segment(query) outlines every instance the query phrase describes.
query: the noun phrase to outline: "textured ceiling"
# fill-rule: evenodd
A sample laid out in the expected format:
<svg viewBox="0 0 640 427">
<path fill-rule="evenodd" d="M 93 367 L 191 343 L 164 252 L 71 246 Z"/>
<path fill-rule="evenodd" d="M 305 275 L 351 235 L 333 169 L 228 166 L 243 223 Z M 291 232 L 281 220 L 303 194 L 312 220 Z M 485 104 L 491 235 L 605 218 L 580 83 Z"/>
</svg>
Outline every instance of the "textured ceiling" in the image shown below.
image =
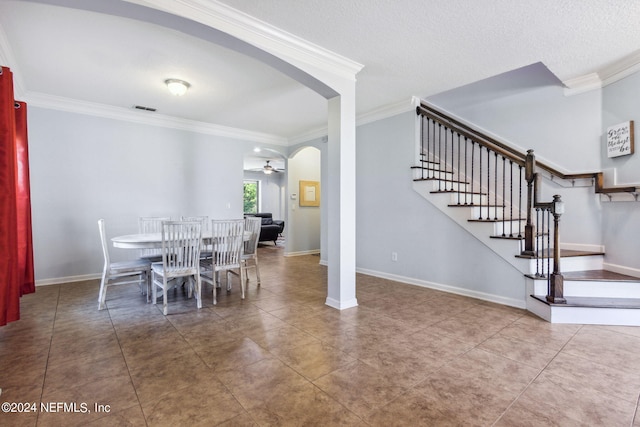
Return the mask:
<svg viewBox="0 0 640 427">
<path fill-rule="evenodd" d="M 294 35 L 364 65 L 357 77 L 357 112 L 361 115 L 418 97 L 422 98 L 541 61 L 563 82 L 600 71 L 636 54 L 640 48 L 640 2 L 635 0 L 413 0 L 221 0 L 225 4 Z M 0 60 L 14 71 L 24 98 L 36 100 L 52 96 L 121 108 L 139 105 L 157 108 L 159 114 L 267 134 L 289 141 L 326 125 L 326 99 L 267 65 L 217 45 L 170 29 L 125 18 L 43 4 L 37 1 L 0 0 Z M 193 85 L 183 98 L 169 96 L 162 83 L 167 78 L 183 78 Z M 180 3 L 213 3 L 206 0 L 184 0 Z M 160 5 L 163 1 L 146 1 Z"/>
</svg>

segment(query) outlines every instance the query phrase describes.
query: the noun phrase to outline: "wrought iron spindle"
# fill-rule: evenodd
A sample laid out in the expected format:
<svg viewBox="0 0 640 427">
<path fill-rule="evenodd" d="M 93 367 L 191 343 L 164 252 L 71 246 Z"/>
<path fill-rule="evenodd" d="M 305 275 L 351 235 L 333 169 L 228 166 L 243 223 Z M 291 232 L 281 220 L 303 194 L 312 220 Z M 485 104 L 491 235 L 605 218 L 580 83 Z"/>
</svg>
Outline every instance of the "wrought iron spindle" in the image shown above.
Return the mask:
<svg viewBox="0 0 640 427">
<path fill-rule="evenodd" d="M 482 192 L 482 179 L 483 175 L 482 170 L 482 150 L 483 146 L 479 144 L 479 190 L 481 194 Z M 484 198 L 480 197 L 480 201 L 479 218 L 480 220 L 484 219 L 482 217 L 483 199 Z"/>
<path fill-rule="evenodd" d="M 461 179 L 460 174 L 461 150 L 460 151 L 461 144 L 461 139 L 460 141 L 461 136 L 458 132 L 457 135 L 457 185 L 457 204 L 459 205 L 461 204 L 460 199 L 461 199 L 460 194 L 460 184 L 462 180 Z"/>
</svg>

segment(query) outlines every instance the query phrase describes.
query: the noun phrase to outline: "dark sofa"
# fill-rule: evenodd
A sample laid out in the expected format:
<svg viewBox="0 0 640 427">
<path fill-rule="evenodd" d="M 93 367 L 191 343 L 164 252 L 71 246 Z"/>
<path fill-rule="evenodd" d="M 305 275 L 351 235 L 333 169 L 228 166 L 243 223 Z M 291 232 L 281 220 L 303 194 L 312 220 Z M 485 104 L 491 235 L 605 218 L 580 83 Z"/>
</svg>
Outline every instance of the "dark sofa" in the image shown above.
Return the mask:
<svg viewBox="0 0 640 427">
<path fill-rule="evenodd" d="M 253 214 L 245 214 L 245 216 L 251 216 L 260 217 L 262 221 L 261 230 L 259 238 L 259 242 L 268 241 L 273 241 L 275 246 L 278 236 L 284 231 L 285 222 L 282 220 L 273 220 L 272 213 L 257 213 Z"/>
</svg>

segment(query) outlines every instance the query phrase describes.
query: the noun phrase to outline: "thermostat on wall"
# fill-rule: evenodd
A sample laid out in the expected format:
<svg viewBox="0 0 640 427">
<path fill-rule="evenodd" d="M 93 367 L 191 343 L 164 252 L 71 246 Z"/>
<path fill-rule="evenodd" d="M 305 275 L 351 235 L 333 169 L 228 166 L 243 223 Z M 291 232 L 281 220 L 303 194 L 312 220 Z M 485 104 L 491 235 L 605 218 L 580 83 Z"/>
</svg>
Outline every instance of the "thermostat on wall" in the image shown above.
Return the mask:
<svg viewBox="0 0 640 427">
<path fill-rule="evenodd" d="M 290 194 L 292 195 L 290 196 L 292 200 L 296 200 L 297 198 L 297 194 L 293 193 L 294 194 Z"/>
</svg>

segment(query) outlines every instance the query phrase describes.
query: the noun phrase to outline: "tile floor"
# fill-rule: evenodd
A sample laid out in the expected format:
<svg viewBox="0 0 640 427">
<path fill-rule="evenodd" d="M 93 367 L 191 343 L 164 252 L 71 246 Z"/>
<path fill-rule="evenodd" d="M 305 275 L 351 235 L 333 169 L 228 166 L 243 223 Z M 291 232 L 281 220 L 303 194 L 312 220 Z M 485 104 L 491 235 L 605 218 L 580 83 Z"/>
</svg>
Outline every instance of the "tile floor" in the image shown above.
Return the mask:
<svg viewBox="0 0 640 427">
<path fill-rule="evenodd" d="M 361 275 L 357 279 L 358 308 L 339 311 L 324 306 L 326 271 L 315 256 L 284 258 L 277 247 L 260 247 L 263 285 L 258 289 L 252 280 L 245 302 L 240 300 L 237 283 L 230 294 L 222 293 L 218 307 L 211 304 L 211 287 L 205 289 L 204 307 L 200 310 L 178 290 L 172 296 L 169 316 L 163 316 L 158 306 L 147 304 L 135 285 L 109 289 L 107 310 L 97 311 L 97 281 L 40 287 L 22 299 L 22 320 L 0 328 L 0 402 L 36 403 L 36 412 L 0 413 L 1 426 L 113 426 L 244 425 L 325 426 L 446 426 L 450 425 L 507 426 L 621 426 L 640 425 L 637 406 L 640 389 L 640 328 L 548 324 L 523 311 L 450 294 Z"/>
</svg>

